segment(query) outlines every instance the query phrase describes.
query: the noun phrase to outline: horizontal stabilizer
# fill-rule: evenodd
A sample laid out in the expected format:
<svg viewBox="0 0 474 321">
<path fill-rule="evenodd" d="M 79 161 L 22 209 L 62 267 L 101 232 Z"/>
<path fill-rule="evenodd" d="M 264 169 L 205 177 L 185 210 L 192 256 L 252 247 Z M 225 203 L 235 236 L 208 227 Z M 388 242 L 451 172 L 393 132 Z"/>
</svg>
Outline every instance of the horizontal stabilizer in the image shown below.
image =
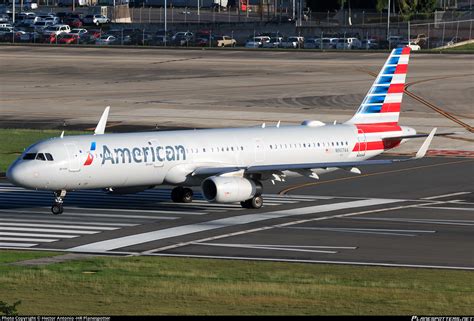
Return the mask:
<svg viewBox="0 0 474 321">
<path fill-rule="evenodd" d="M 436 132 L 437 128 L 433 128 L 429 135 L 419 150 L 416 154 L 414 158 L 417 159 L 423 158 L 425 156 L 431 142 Z"/>
<path fill-rule="evenodd" d="M 429 134 L 416 134 L 414 135 L 397 136 L 391 137 L 386 137 L 381 140 L 387 141 L 392 140 L 394 140 L 411 139 L 414 138 L 424 138 L 429 136 Z M 451 132 L 449 133 L 437 133 L 433 136 L 446 136 L 459 134 L 461 133 Z"/>
<path fill-rule="evenodd" d="M 97 135 L 104 134 L 108 117 L 110 106 L 107 106 L 104 111 L 102 115 L 94 132 L 94 135 Z"/>
</svg>

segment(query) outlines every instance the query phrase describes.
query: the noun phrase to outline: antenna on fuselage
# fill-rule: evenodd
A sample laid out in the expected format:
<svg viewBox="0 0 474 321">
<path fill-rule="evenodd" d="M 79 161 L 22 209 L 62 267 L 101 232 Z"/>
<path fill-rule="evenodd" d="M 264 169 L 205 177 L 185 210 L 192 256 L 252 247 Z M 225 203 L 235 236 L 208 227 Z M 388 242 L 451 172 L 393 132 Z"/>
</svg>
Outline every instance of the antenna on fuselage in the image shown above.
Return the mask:
<svg viewBox="0 0 474 321">
<path fill-rule="evenodd" d="M 276 126 L 278 129 L 280 126 L 280 122 L 282 121 L 279 120 Z"/>
<path fill-rule="evenodd" d="M 94 132 L 94 135 L 97 135 L 104 134 L 107 121 L 110 108 L 110 106 L 107 106 L 104 111 L 100 119 Z"/>
<path fill-rule="evenodd" d="M 64 130 L 63 130 L 60 136 L 61 140 L 64 136 L 64 132 L 65 134 Z"/>
<path fill-rule="evenodd" d="M 263 122 L 261 127 L 264 128 L 266 127 L 266 124 L 264 123 Z"/>
</svg>

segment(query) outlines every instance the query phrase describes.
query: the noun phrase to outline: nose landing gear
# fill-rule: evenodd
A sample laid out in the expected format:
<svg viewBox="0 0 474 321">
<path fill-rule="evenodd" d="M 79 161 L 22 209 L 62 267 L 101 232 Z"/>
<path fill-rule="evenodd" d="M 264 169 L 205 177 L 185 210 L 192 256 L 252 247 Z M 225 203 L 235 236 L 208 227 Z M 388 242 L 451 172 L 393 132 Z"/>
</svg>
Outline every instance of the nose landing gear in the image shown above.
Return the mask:
<svg viewBox="0 0 474 321">
<path fill-rule="evenodd" d="M 64 198 L 66 195 L 66 190 L 62 190 L 54 192 L 55 198 L 55 200 L 51 208 L 51 210 L 52 214 L 57 215 L 62 214 L 63 212 L 63 202 Z"/>
</svg>

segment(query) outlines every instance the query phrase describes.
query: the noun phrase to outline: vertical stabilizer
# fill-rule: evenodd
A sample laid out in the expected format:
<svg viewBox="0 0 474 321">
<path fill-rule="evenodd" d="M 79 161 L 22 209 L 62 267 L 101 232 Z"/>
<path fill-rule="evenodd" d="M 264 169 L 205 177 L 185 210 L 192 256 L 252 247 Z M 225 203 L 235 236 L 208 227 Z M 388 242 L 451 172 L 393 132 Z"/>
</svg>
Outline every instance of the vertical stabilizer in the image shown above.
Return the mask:
<svg viewBox="0 0 474 321">
<path fill-rule="evenodd" d="M 406 77 L 410 51 L 410 47 L 406 47 L 393 49 L 390 55 L 361 104 L 356 113 L 347 123 L 356 124 L 371 124 L 396 125 L 399 119 L 400 107 L 402 100 Z"/>
</svg>

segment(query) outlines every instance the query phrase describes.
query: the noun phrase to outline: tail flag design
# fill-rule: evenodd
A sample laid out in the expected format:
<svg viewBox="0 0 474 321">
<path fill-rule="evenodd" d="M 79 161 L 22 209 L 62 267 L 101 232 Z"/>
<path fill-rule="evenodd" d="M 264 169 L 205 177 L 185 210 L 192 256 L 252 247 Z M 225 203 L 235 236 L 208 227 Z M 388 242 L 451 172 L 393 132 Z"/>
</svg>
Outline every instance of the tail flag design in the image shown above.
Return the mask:
<svg viewBox="0 0 474 321">
<path fill-rule="evenodd" d="M 397 125 L 399 120 L 400 108 L 402 100 L 408 66 L 409 57 L 410 51 L 409 47 L 398 48 L 393 49 L 391 53 L 370 89 L 361 104 L 355 115 L 346 123 L 355 124 L 386 125 Z"/>
</svg>

